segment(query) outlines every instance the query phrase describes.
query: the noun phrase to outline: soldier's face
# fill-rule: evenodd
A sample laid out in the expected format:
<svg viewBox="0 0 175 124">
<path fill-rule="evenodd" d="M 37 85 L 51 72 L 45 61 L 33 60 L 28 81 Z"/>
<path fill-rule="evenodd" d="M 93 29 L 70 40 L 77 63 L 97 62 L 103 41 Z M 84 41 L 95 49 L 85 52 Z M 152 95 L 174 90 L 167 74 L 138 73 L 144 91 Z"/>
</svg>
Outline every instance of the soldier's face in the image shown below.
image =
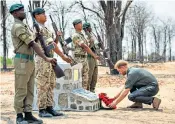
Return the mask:
<svg viewBox="0 0 175 124">
<path fill-rule="evenodd" d="M 78 30 L 82 30 L 82 23 L 79 23 L 75 25 L 75 28 Z"/>
<path fill-rule="evenodd" d="M 45 13 L 43 13 L 41 14 L 35 15 L 36 20 L 41 23 L 45 23 L 47 21 L 47 17 L 46 17 Z"/>
<path fill-rule="evenodd" d="M 90 28 L 89 26 L 88 31 L 91 32 L 92 30 L 91 26 Z"/>
<path fill-rule="evenodd" d="M 14 13 L 15 16 L 21 20 L 25 19 L 26 17 L 26 15 L 24 11 L 24 8 L 21 8 L 21 9 L 15 12 Z"/>
</svg>

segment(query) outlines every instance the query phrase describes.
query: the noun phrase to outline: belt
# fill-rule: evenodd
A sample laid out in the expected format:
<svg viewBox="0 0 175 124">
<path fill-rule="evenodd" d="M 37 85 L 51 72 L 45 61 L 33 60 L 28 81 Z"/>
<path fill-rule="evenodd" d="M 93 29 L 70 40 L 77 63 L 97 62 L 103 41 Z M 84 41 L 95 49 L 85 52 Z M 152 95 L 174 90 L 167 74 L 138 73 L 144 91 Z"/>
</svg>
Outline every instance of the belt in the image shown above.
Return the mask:
<svg viewBox="0 0 175 124">
<path fill-rule="evenodd" d="M 92 57 L 89 53 L 87 57 L 90 58 Z"/>
<path fill-rule="evenodd" d="M 75 54 L 75 57 L 86 58 L 88 56 L 86 55 Z"/>
<path fill-rule="evenodd" d="M 34 60 L 34 56 L 32 55 L 23 54 L 19 53 L 16 53 L 15 58 L 19 58 L 31 60 Z"/>
</svg>

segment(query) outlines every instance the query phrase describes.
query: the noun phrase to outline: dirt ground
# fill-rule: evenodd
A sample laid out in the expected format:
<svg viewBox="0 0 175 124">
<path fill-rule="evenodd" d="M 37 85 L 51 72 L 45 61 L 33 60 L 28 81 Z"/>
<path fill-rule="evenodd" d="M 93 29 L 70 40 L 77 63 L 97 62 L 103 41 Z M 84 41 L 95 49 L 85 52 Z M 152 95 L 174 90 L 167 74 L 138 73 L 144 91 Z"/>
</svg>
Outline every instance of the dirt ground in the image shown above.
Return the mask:
<svg viewBox="0 0 175 124">
<path fill-rule="evenodd" d="M 144 109 L 129 109 L 125 107 L 133 103 L 126 98 L 118 105 L 116 110 L 101 110 L 94 112 L 70 112 L 72 111 L 67 112 L 63 111 L 66 116 L 60 117 L 47 119 L 43 119 L 44 124 L 58 124 L 56 123 L 63 124 L 104 124 L 142 124 L 175 124 L 175 62 L 171 62 L 167 63 L 157 63 L 141 64 L 133 63 L 129 65 L 131 66 L 142 67 L 152 72 L 158 79 L 160 86 L 160 92 L 156 96 L 162 99 L 162 102 L 158 111 L 152 109 L 152 106 L 144 105 Z M 11 72 L 1 73 L 0 91 L 1 113 L 1 117 L 0 124 L 15 124 L 15 112 L 13 108 L 14 88 L 14 71 Z M 125 77 L 121 76 L 114 76 L 108 75 L 109 71 L 107 67 L 99 67 L 99 74 L 97 86 L 96 91 L 97 94 L 101 92 L 106 92 L 112 98 L 120 89 L 122 85 L 125 81 Z M 34 112 L 34 116 L 38 117 L 38 113 Z"/>
</svg>

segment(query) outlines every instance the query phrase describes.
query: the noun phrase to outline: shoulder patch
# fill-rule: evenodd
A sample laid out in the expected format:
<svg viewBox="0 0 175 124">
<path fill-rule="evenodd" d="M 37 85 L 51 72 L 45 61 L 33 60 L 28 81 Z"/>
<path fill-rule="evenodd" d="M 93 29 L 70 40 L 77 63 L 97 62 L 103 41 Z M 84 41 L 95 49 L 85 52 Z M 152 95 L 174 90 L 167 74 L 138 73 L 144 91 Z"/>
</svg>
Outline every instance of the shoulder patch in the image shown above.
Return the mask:
<svg viewBox="0 0 175 124">
<path fill-rule="evenodd" d="M 17 23 L 13 25 L 14 30 L 15 29 L 25 27 L 21 24 Z"/>
<path fill-rule="evenodd" d="M 26 39 L 27 37 L 27 35 L 22 35 L 22 37 L 21 35 L 22 39 Z"/>
</svg>

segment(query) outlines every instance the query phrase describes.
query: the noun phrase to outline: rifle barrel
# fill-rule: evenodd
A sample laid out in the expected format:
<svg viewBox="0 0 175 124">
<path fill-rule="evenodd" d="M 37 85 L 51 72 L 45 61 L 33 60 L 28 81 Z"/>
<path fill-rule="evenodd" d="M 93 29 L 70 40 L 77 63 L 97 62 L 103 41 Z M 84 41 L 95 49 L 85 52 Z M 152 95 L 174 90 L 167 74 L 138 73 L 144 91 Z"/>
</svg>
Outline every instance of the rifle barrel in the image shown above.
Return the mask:
<svg viewBox="0 0 175 124">
<path fill-rule="evenodd" d="M 52 22 L 53 22 L 52 16 L 50 15 L 49 15 Z"/>
</svg>

